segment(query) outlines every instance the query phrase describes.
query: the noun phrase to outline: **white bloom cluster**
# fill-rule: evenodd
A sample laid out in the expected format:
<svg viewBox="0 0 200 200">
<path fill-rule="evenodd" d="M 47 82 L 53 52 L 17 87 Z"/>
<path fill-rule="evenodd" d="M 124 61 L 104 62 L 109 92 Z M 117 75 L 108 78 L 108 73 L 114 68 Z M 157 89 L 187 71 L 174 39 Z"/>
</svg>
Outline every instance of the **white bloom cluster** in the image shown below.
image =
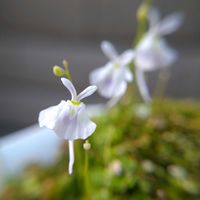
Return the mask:
<svg viewBox="0 0 200 200">
<path fill-rule="evenodd" d="M 136 81 L 140 92 L 145 102 L 149 102 L 151 99 L 146 82 L 144 76 L 144 72 L 151 71 L 161 68 L 161 69 L 169 66 L 173 64 L 177 57 L 177 52 L 173 49 L 168 46 L 163 36 L 171 33 L 175 31 L 181 24 L 183 20 L 183 15 L 179 13 L 172 14 L 159 21 L 159 12 L 155 8 L 151 8 L 149 12 L 148 18 L 150 26 L 149 30 L 144 35 L 142 39 L 134 49 L 130 49 L 119 55 L 112 44 L 107 41 L 103 41 L 101 45 L 101 49 L 110 61 L 104 66 L 94 70 L 90 75 L 90 79 L 91 83 L 97 85 L 99 94 L 106 98 L 111 99 L 109 103 L 110 105 L 114 105 L 124 94 L 127 87 L 127 83 L 133 81 L 133 75 L 129 68 L 129 64 L 134 61 L 135 67 L 135 71 Z"/>
</svg>

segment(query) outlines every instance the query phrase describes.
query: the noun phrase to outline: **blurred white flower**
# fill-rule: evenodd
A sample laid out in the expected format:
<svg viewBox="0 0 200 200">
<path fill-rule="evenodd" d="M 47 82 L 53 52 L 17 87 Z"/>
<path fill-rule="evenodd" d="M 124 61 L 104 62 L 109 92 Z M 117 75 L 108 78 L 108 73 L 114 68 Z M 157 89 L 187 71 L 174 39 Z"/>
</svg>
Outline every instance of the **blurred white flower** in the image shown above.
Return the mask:
<svg viewBox="0 0 200 200">
<path fill-rule="evenodd" d="M 145 172 L 149 173 L 153 173 L 156 169 L 156 165 L 150 160 L 144 160 L 142 163 L 142 167 Z"/>
<path fill-rule="evenodd" d="M 163 37 L 163 36 L 171 33 L 175 31 L 179 28 L 182 23 L 183 19 L 183 14 L 178 12 L 170 15 L 164 18 L 163 20 L 159 21 L 159 13 L 154 7 L 149 11 L 149 15 L 148 17 L 150 25 L 149 31 L 145 34 L 135 49 L 135 56 L 136 74 L 137 78 L 138 86 L 143 97 L 146 102 L 151 100 L 145 80 L 144 76 L 144 72 L 148 71 L 152 71 L 161 68 L 161 69 L 169 66 L 175 62 L 177 58 L 177 52 L 168 45 Z"/>
<path fill-rule="evenodd" d="M 144 119 L 148 118 L 151 114 L 151 107 L 149 105 L 143 104 L 138 104 L 135 109 L 135 112 L 136 116 L 142 119 Z"/>
<path fill-rule="evenodd" d="M 123 168 L 122 170 L 122 164 L 120 160 L 114 160 L 109 164 L 109 168 L 110 172 L 117 176 L 120 176 L 122 172 Z"/>
<path fill-rule="evenodd" d="M 127 88 L 127 82 L 131 82 L 133 80 L 133 76 L 130 70 L 129 69 L 128 64 L 130 63 L 134 56 L 133 50 L 127 50 L 119 56 L 118 54 L 114 47 L 111 43 L 107 41 L 103 41 L 101 44 L 101 48 L 104 53 L 108 58 L 110 60 L 106 65 L 95 70 L 91 72 L 90 77 L 90 82 L 98 87 L 98 91 L 100 95 L 106 98 L 111 99 L 109 103 L 110 105 L 111 106 L 115 104 L 124 94 Z"/>
<path fill-rule="evenodd" d="M 167 169 L 169 173 L 169 174 L 178 179 L 183 179 L 181 180 L 186 179 L 187 175 L 187 171 L 181 166 L 175 165 L 171 165 L 167 167 Z"/>
<path fill-rule="evenodd" d="M 151 71 L 160 68 L 169 66 L 176 60 L 177 56 L 177 55 L 176 51 L 168 46 L 166 42 L 162 36 L 169 34 L 175 31 L 179 28 L 182 23 L 183 19 L 183 14 L 178 12 L 170 15 L 164 18 L 163 20 L 159 21 L 159 12 L 154 8 L 152 8 L 149 13 L 149 20 L 150 26 L 149 30 L 144 36 L 139 43 L 136 48 L 135 57 L 135 62 L 137 67 L 144 71 Z"/>
<path fill-rule="evenodd" d="M 58 136 L 64 139 L 69 140 L 69 174 L 71 174 L 73 170 L 74 156 L 74 148 L 73 141 L 77 139 L 85 139 L 91 135 L 95 131 L 96 127 L 95 123 L 91 121 L 87 115 L 86 108 L 85 104 L 80 101 L 80 100 L 91 95 L 96 91 L 97 87 L 95 86 L 89 86 L 78 95 L 77 94 L 76 90 L 73 85 L 69 80 L 65 78 L 60 78 L 65 87 L 70 91 L 71 95 L 71 100 L 66 101 L 62 100 L 58 105 L 50 107 L 44 110 L 39 113 L 39 126 L 42 127 L 44 126 L 48 128 L 53 130 Z"/>
</svg>

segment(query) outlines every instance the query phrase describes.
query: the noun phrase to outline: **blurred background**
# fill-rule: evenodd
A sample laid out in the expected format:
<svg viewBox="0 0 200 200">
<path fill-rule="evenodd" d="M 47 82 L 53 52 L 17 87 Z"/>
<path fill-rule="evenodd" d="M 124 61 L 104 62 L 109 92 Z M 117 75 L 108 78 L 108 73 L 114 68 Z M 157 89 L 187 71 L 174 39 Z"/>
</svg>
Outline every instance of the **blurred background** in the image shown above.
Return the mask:
<svg viewBox="0 0 200 200">
<path fill-rule="evenodd" d="M 107 60 L 100 49 L 100 42 L 105 39 L 114 43 L 119 52 L 129 48 L 137 27 L 136 18 L 136 10 L 141 1 L 136 0 L 49 0 L 0 0 L 0 113 L 0 135 L 2 135 L 30 125 L 36 123 L 39 111 L 51 105 L 59 104 L 60 100 L 69 96 L 68 91 L 64 88 L 59 80 L 55 78 L 52 72 L 53 64 L 61 65 L 64 58 L 68 60 L 74 83 L 79 91 L 88 86 L 88 75 L 91 70 L 97 67 L 104 65 Z M 174 34 L 168 37 L 168 42 L 180 52 L 180 57 L 176 64 L 171 69 L 171 77 L 166 90 L 166 95 L 178 98 L 200 98 L 200 81 L 199 77 L 200 67 L 200 28 L 199 24 L 200 16 L 200 0 L 158 0 L 154 3 L 159 7 L 163 15 L 179 10 L 184 12 L 186 16 L 183 26 Z M 94 95 L 90 100 L 89 104 L 103 100 Z M 149 80 L 150 84 L 153 88 L 155 74 L 149 74 Z"/>
</svg>

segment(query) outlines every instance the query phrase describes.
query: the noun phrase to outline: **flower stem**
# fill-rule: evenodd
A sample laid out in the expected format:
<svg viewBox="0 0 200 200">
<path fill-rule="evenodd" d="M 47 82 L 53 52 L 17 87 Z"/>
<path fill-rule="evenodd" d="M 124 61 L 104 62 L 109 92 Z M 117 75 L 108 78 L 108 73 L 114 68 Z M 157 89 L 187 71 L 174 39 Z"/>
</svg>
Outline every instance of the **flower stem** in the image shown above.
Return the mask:
<svg viewBox="0 0 200 200">
<path fill-rule="evenodd" d="M 67 79 L 71 80 L 71 76 L 68 66 L 68 62 L 65 60 L 63 60 L 63 64 L 65 72 L 65 74 L 67 78 Z"/>
<path fill-rule="evenodd" d="M 87 200 L 91 199 L 90 198 L 90 192 L 89 188 L 90 190 L 89 179 L 89 175 L 88 171 L 89 165 L 88 150 L 85 150 L 84 161 L 84 178 L 83 176 L 84 182 L 84 188 L 85 186 L 84 190 L 85 189 L 84 193 L 85 193 L 84 199 Z"/>
<path fill-rule="evenodd" d="M 132 45 L 132 49 L 134 50 L 137 45 L 146 31 L 147 27 L 147 18 L 149 9 L 152 3 L 152 0 L 144 0 L 140 6 L 139 7 L 137 11 L 137 27 L 138 25 L 136 35 L 133 40 Z M 134 61 L 130 63 L 129 66 L 130 69 L 134 69 Z"/>
<path fill-rule="evenodd" d="M 140 92 L 140 94 L 145 103 L 149 103 L 151 102 L 151 98 L 147 84 L 145 80 L 145 76 L 144 72 L 139 69 L 135 68 L 136 79 L 136 83 Z"/>
<path fill-rule="evenodd" d="M 138 25 L 137 32 L 132 44 L 132 48 L 135 49 L 137 45 L 138 44 L 145 33 L 147 28 L 148 13 L 151 5 L 152 4 L 152 0 L 144 0 L 137 10 L 137 19 Z M 151 99 L 147 85 L 145 81 L 145 76 L 142 71 L 137 70 L 135 67 L 134 60 L 129 66 L 134 72 L 134 73 L 136 76 L 136 83 L 138 87 L 137 87 L 143 99 L 146 103 L 148 103 L 152 100 Z"/>
<path fill-rule="evenodd" d="M 155 97 L 162 98 L 163 95 L 166 88 L 166 86 L 170 77 L 170 71 L 167 69 L 162 69 L 159 73 L 158 80 L 156 84 L 156 86 L 154 94 Z"/>
<path fill-rule="evenodd" d="M 69 167 L 68 168 L 70 176 L 71 175 L 73 171 L 74 157 L 74 141 L 72 140 L 70 140 L 68 141 L 69 145 Z"/>
</svg>

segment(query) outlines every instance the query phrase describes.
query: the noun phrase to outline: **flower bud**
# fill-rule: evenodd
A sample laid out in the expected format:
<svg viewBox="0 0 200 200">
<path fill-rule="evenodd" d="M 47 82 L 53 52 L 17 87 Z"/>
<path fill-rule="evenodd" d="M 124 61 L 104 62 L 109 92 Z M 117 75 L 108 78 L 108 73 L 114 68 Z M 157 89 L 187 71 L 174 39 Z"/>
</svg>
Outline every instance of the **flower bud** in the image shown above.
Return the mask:
<svg viewBox="0 0 200 200">
<path fill-rule="evenodd" d="M 63 60 L 63 64 L 64 68 L 68 70 L 68 62 L 65 60 Z"/>
<path fill-rule="evenodd" d="M 57 66 L 54 66 L 53 68 L 53 72 L 55 76 L 61 77 L 64 76 L 65 72 L 64 71 L 61 67 Z"/>
<path fill-rule="evenodd" d="M 139 21 L 143 21 L 146 20 L 148 13 L 149 9 L 149 5 L 146 3 L 142 3 L 139 7 L 137 11 L 137 18 Z"/>
<path fill-rule="evenodd" d="M 83 148 L 88 151 L 89 149 L 90 151 L 91 145 L 88 141 L 88 140 L 83 144 Z"/>
</svg>

